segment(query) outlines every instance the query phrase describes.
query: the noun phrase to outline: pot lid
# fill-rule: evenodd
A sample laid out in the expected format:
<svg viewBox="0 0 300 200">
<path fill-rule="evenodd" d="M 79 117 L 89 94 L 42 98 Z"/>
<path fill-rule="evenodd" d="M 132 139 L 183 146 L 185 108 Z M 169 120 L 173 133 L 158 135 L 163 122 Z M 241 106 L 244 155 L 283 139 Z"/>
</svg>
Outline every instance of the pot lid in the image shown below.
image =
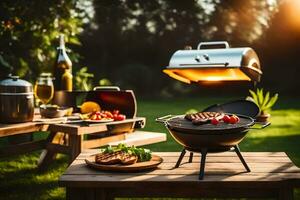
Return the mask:
<svg viewBox="0 0 300 200">
<path fill-rule="evenodd" d="M 246 100 L 236 100 L 221 104 L 217 104 L 210 106 L 203 110 L 203 112 L 216 112 L 231 113 L 235 114 L 248 116 L 254 119 L 257 117 L 260 111 L 259 108 L 254 102 Z"/>
<path fill-rule="evenodd" d="M 169 64 L 163 72 L 173 78 L 186 83 L 189 83 L 205 81 L 254 81 L 259 82 L 262 74 L 260 67 L 260 63 L 257 55 L 253 49 L 248 47 L 238 48 L 230 48 L 228 43 L 225 41 L 221 41 L 217 42 L 201 42 L 195 51 L 190 48 L 183 50 L 179 50 L 174 53 L 171 58 Z"/>
<path fill-rule="evenodd" d="M 27 81 L 21 79 L 20 80 L 18 76 L 9 76 L 8 78 L 1 81 L 0 82 L 0 94 L 21 93 L 33 93 L 32 84 Z"/>
</svg>

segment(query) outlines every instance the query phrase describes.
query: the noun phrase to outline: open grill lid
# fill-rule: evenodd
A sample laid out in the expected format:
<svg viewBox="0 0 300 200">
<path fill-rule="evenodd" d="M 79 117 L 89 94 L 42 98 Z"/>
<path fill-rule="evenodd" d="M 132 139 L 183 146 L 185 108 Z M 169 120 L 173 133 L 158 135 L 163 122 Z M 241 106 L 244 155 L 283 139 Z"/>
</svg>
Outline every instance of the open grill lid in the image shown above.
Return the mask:
<svg viewBox="0 0 300 200">
<path fill-rule="evenodd" d="M 259 82 L 261 77 L 262 73 L 258 56 L 253 49 L 248 47 L 238 48 L 230 48 L 228 43 L 224 41 L 218 42 L 203 42 L 199 44 L 196 50 L 189 49 L 176 51 L 171 58 L 168 67 L 162 71 L 174 79 L 190 84 L 191 82 L 211 81 L 252 81 Z"/>
</svg>

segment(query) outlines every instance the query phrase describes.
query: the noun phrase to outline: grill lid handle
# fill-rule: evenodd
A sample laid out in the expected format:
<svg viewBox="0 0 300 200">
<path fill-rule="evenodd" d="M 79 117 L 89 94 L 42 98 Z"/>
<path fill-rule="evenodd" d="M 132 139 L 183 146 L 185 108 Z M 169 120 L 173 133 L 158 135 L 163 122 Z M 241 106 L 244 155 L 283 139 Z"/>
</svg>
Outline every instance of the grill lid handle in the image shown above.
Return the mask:
<svg viewBox="0 0 300 200">
<path fill-rule="evenodd" d="M 120 91 L 120 88 L 117 86 L 97 86 L 93 88 L 93 91 Z"/>
<path fill-rule="evenodd" d="M 229 45 L 230 44 L 226 41 L 215 41 L 213 42 L 200 42 L 197 48 L 198 50 L 203 49 L 215 49 L 217 45 L 218 46 L 221 46 L 226 49 L 226 48 L 230 48 Z"/>
</svg>

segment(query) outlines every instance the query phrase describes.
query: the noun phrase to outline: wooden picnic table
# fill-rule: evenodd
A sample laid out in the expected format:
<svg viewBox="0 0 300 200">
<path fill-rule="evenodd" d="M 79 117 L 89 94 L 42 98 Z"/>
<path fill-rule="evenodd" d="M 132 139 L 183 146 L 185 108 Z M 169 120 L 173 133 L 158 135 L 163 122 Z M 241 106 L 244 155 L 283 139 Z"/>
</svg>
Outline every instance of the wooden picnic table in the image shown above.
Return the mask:
<svg viewBox="0 0 300 200">
<path fill-rule="evenodd" d="M 32 134 L 32 132 L 43 131 L 48 134 L 46 139 L 34 140 L 18 144 L 13 144 L 0 148 L 0 157 L 10 156 L 29 152 L 37 150 L 43 149 L 38 164 L 39 169 L 42 170 L 46 169 L 53 160 L 58 152 L 69 155 L 70 164 L 82 150 L 87 149 L 94 148 L 110 144 L 114 145 L 117 143 L 123 143 L 136 146 L 156 143 L 159 142 L 166 141 L 166 133 L 158 133 L 135 130 L 131 122 L 134 119 L 127 119 L 119 122 L 113 122 L 94 124 L 92 127 L 82 123 L 66 124 L 53 121 L 49 123 L 41 121 L 13 124 L 0 124 L 0 138 L 3 137 Z M 146 119 L 142 117 L 138 117 L 134 120 L 139 120 L 140 124 L 139 127 L 143 127 Z M 131 130 L 127 132 L 119 132 L 122 127 Z M 39 118 L 39 115 L 34 117 Z"/>
<path fill-rule="evenodd" d="M 179 168 L 174 168 L 176 162 L 180 154 L 179 152 L 165 152 L 155 153 L 163 158 L 163 163 L 155 170 L 135 173 L 107 172 L 95 170 L 88 167 L 85 163 L 85 158 L 99 152 L 96 150 L 87 150 L 80 154 L 73 162 L 59 180 L 59 185 L 66 188 L 66 199 L 97 199 L 110 200 L 116 197 L 184 197 L 188 198 L 203 197 L 238 198 L 274 198 L 282 200 L 288 200 L 293 199 L 293 188 L 300 187 L 300 169 L 294 165 L 285 153 L 281 152 L 244 152 L 242 153 L 252 172 L 246 172 L 242 164 L 234 152 L 214 153 L 208 153 L 204 180 L 198 180 L 200 163 L 200 155 L 196 154 L 192 163 L 188 163 L 188 157 L 186 156 Z"/>
</svg>

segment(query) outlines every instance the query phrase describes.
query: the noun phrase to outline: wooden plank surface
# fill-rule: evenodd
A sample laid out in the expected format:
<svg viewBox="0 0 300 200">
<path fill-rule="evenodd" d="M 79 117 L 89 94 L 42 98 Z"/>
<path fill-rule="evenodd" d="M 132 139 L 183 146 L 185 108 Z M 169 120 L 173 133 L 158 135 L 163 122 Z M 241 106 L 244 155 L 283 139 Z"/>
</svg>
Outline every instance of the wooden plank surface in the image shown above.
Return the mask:
<svg viewBox="0 0 300 200">
<path fill-rule="evenodd" d="M 125 139 L 126 137 L 126 133 L 121 133 L 123 134 L 118 134 L 104 137 L 100 138 L 86 140 L 82 141 L 82 149 L 86 149 L 95 148 L 106 145 L 110 142 L 121 141 Z"/>
<path fill-rule="evenodd" d="M 21 134 L 34 132 L 37 131 L 45 131 L 48 129 L 48 125 L 36 122 L 27 122 L 27 123 L 9 124 L 0 124 L 0 137 L 3 137 L 8 136 Z"/>
<path fill-rule="evenodd" d="M 80 135 L 109 131 L 109 130 L 108 126 L 113 125 L 115 125 L 125 123 L 131 123 L 137 121 L 145 121 L 145 118 L 143 117 L 137 117 L 133 119 L 128 119 L 121 121 L 116 121 L 104 123 L 95 123 L 88 125 L 83 124 L 79 123 L 75 123 L 65 124 L 64 123 L 50 124 L 49 129 L 50 130 L 56 132 L 63 132 L 71 134 Z"/>
<path fill-rule="evenodd" d="M 228 184 L 232 186 L 240 187 L 245 186 L 260 184 L 267 188 L 268 184 L 271 187 L 280 186 L 287 181 L 292 181 L 293 184 L 300 186 L 300 169 L 294 165 L 284 152 L 244 152 L 242 153 L 252 172 L 247 173 L 234 152 L 217 153 L 208 154 L 205 171 L 206 173 L 203 181 L 198 181 L 199 168 L 200 166 L 199 161 L 200 157 L 199 154 L 195 154 L 193 163 L 187 163 L 188 159 L 188 155 L 184 157 L 183 164 L 178 168 L 174 169 L 175 164 L 179 156 L 179 152 L 166 153 L 168 152 L 154 153 L 163 157 L 164 161 L 156 170 L 134 173 L 106 172 L 94 170 L 87 167 L 84 162 L 85 157 L 99 152 L 99 150 L 88 150 L 79 155 L 76 159 L 62 176 L 59 181 L 62 186 L 103 187 L 123 187 L 124 185 L 128 187 L 140 187 L 141 184 L 154 186 L 159 183 L 163 183 L 167 185 L 186 184 L 193 184 L 211 185 L 211 183 L 224 185 Z"/>
<path fill-rule="evenodd" d="M 126 144 L 126 145 L 130 146 L 134 145 L 135 146 L 139 146 L 157 143 L 159 142 L 163 142 L 167 140 L 167 137 L 165 133 L 150 132 L 144 131 L 135 131 L 132 133 L 126 134 L 124 140 L 113 142 L 107 143 L 110 145 L 114 146 L 119 144 L 120 143 Z"/>
</svg>

